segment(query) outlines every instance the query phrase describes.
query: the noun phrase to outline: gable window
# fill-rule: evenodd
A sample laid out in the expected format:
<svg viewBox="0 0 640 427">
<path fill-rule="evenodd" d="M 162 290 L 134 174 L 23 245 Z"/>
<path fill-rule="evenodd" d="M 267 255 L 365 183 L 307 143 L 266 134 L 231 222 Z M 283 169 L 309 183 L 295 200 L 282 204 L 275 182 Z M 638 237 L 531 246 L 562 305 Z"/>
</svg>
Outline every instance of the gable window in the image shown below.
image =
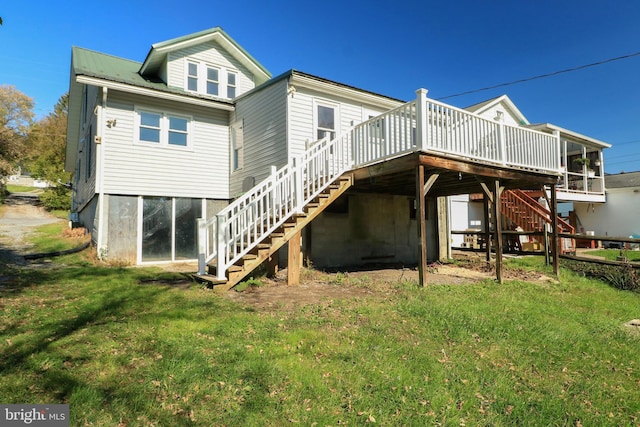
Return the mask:
<svg viewBox="0 0 640 427">
<path fill-rule="evenodd" d="M 234 98 L 237 94 L 238 71 L 215 66 L 202 62 L 190 60 L 186 62 L 185 79 L 185 87 L 188 91 L 215 96 Z"/>
<path fill-rule="evenodd" d="M 233 72 L 229 72 L 227 75 L 227 97 L 230 98 L 235 98 L 236 94 L 236 82 L 237 74 Z"/>
<path fill-rule="evenodd" d="M 206 93 L 212 95 L 219 95 L 219 70 L 215 68 L 209 67 L 208 66 L 207 71 Z"/>
<path fill-rule="evenodd" d="M 193 91 L 198 91 L 198 63 L 188 62 L 187 71 L 187 86 L 188 90 Z"/>
<path fill-rule="evenodd" d="M 317 105 L 317 111 L 316 109 L 317 119 L 317 139 L 319 140 L 323 138 L 328 137 L 330 140 L 335 138 L 336 134 L 336 119 L 335 108 L 330 106 L 322 105 Z"/>
<path fill-rule="evenodd" d="M 142 143 L 151 143 L 159 145 L 164 145 L 184 147 L 189 146 L 189 138 L 190 118 L 169 114 L 145 111 L 138 111 L 138 141 Z"/>
</svg>

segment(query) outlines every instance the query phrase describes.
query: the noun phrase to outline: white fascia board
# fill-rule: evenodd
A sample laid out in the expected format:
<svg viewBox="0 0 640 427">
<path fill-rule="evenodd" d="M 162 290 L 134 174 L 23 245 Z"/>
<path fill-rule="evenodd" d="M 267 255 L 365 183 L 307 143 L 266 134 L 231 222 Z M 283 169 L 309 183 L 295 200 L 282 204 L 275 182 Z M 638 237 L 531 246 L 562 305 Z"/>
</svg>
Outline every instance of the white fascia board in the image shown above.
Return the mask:
<svg viewBox="0 0 640 427">
<path fill-rule="evenodd" d="M 383 106 L 390 109 L 403 105 L 403 102 L 396 100 L 392 100 L 379 95 L 361 91 L 355 89 L 324 82 L 294 73 L 291 78 L 290 84 L 297 85 L 324 93 L 346 98 L 350 100 L 356 101 L 376 106 Z"/>
<path fill-rule="evenodd" d="M 612 145 L 594 138 L 572 131 L 550 123 L 544 123 L 531 125 L 529 127 L 533 129 L 541 130 L 546 129 L 552 131 L 556 131 L 560 132 L 561 138 L 564 134 L 565 137 L 568 136 L 577 140 L 581 143 L 596 148 L 610 148 Z"/>
<path fill-rule="evenodd" d="M 209 100 L 182 95 L 159 91 L 147 88 L 140 87 L 86 76 L 77 76 L 76 81 L 83 84 L 105 87 L 109 89 L 167 100 L 201 106 L 208 107 L 215 107 L 222 110 L 231 111 L 235 110 L 235 106 L 213 100 Z"/>
<path fill-rule="evenodd" d="M 224 35 L 219 32 L 214 32 L 180 42 L 164 46 L 156 47 L 156 45 L 152 45 L 151 57 L 147 59 L 139 73 L 144 74 L 149 65 L 155 62 L 155 57 L 162 56 L 168 52 L 181 49 L 186 48 L 206 42 L 211 41 L 217 42 L 226 50 L 232 52 L 232 56 L 238 60 L 251 71 L 254 75 L 258 74 L 262 77 L 254 80 L 259 84 L 268 80 L 271 76 L 255 64 L 252 58 L 247 57 L 247 55 L 233 43 L 228 40 Z"/>
</svg>

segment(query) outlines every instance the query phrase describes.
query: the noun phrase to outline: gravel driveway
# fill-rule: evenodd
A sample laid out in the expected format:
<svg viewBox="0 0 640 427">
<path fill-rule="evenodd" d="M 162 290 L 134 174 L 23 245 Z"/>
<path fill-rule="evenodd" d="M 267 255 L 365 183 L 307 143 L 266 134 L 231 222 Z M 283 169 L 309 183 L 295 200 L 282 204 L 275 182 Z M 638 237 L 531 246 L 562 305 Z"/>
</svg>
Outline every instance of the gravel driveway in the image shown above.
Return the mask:
<svg viewBox="0 0 640 427">
<path fill-rule="evenodd" d="M 0 260 L 7 261 L 19 262 L 21 257 L 28 248 L 24 241 L 26 236 L 36 227 L 46 224 L 57 222 L 61 220 L 52 216 L 39 206 L 38 195 L 34 193 L 12 193 L 6 199 L 0 211 Z"/>
</svg>

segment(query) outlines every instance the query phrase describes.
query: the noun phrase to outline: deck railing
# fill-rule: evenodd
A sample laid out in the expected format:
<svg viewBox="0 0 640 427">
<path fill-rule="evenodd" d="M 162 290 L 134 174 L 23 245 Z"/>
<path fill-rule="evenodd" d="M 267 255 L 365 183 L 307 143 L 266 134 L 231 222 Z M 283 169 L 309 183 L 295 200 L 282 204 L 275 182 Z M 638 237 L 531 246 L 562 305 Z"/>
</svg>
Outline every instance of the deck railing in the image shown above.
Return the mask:
<svg viewBox="0 0 640 427">
<path fill-rule="evenodd" d="M 280 169 L 273 168 L 270 176 L 209 220 L 199 220 L 199 273 L 204 275 L 207 264 L 215 258 L 217 277 L 224 280 L 227 269 L 283 224 L 286 220 L 312 200 L 341 175 L 353 168 L 390 159 L 414 151 L 430 152 L 508 167 L 555 173 L 559 171 L 559 137 L 486 119 L 469 112 L 427 98 L 427 91 L 422 89 L 417 92 L 417 99 L 355 126 L 344 134 L 331 141 L 324 139 L 311 145 L 300 158 L 294 159 Z"/>
<path fill-rule="evenodd" d="M 384 160 L 417 150 L 467 158 L 474 161 L 482 161 L 511 167 L 557 173 L 560 165 L 558 136 L 507 124 L 481 117 L 467 111 L 434 100 L 426 99 L 426 91 L 420 90 L 416 100 L 384 113 L 356 126 L 353 130 L 353 155 L 355 167 Z"/>
</svg>

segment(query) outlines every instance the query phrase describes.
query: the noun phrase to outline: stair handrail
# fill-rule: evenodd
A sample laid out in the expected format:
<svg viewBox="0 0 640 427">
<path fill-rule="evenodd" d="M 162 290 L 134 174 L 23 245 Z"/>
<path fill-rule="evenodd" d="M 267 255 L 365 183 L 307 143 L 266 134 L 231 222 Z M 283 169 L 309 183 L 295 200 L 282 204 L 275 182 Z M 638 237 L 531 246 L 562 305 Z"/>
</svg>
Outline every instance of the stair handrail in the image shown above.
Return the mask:
<svg viewBox="0 0 640 427">
<path fill-rule="evenodd" d="M 216 279 L 224 280 L 227 269 L 248 253 L 259 243 L 276 230 L 294 214 L 302 212 L 303 207 L 317 196 L 333 182 L 352 167 L 351 146 L 351 130 L 332 140 L 325 138 L 313 144 L 300 157 L 292 158 L 290 162 L 279 169 L 273 167 L 269 176 L 219 212 L 215 217 L 199 222 L 199 273 L 204 275 L 206 264 L 216 258 Z"/>
<path fill-rule="evenodd" d="M 551 222 L 552 214 L 551 210 L 547 208 L 539 203 L 525 192 L 519 189 L 513 190 L 513 192 L 530 206 L 538 213 L 543 217 L 544 217 L 546 222 L 550 224 Z M 561 229 L 561 231 L 567 230 L 571 233 L 575 231 L 574 227 L 558 216 L 558 225 Z"/>
</svg>

